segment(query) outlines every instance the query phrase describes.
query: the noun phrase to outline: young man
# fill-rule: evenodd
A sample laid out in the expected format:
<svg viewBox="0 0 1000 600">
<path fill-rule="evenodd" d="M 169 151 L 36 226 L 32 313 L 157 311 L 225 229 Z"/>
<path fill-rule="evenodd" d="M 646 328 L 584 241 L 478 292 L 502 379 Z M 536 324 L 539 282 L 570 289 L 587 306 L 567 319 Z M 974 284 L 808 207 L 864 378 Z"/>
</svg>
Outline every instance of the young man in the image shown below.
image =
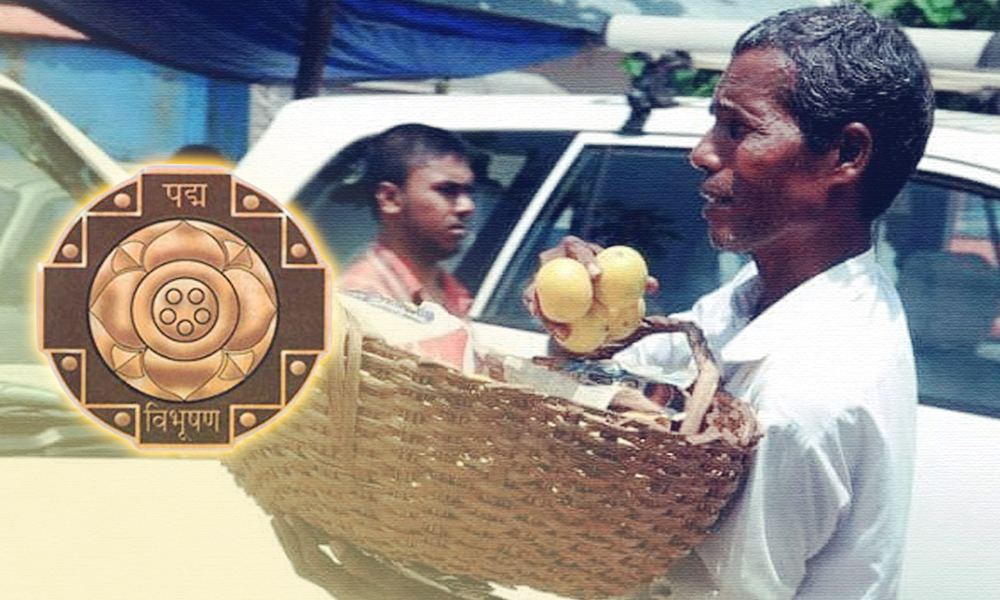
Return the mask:
<svg viewBox="0 0 1000 600">
<path fill-rule="evenodd" d="M 692 152 L 691 163 L 706 174 L 701 189 L 712 243 L 722 250 L 747 253 L 754 259 L 733 281 L 701 299 L 692 310 L 676 317 L 698 323 L 723 367 L 726 390 L 754 405 L 763 434 L 744 490 L 716 531 L 695 552 L 701 562 L 669 577 L 680 589 L 698 589 L 698 578 L 711 598 L 748 600 L 811 599 L 848 600 L 896 598 L 900 579 L 913 467 L 916 399 L 915 367 L 906 321 L 896 290 L 874 260 L 871 222 L 885 211 L 919 161 L 932 125 L 933 96 L 926 67 L 900 29 L 854 5 L 791 10 L 763 21 L 742 35 L 710 105 L 717 122 Z M 682 334 L 662 333 L 647 337 L 617 355 L 620 364 L 681 369 L 691 356 Z M 592 250 L 579 240 L 561 243 L 564 253 L 588 256 Z"/>
<path fill-rule="evenodd" d="M 424 301 L 435 301 L 456 316 L 465 317 L 472 303 L 472 296 L 466 288 L 440 266 L 440 262 L 456 254 L 467 232 L 467 224 L 476 209 L 470 193 L 474 178 L 467 145 L 457 135 L 444 130 L 418 124 L 404 124 L 389 129 L 373 138 L 370 144 L 365 175 L 374 205 L 373 211 L 380 224 L 376 243 L 337 276 L 336 284 L 340 290 L 365 292 L 398 301 L 419 304 Z"/>
</svg>

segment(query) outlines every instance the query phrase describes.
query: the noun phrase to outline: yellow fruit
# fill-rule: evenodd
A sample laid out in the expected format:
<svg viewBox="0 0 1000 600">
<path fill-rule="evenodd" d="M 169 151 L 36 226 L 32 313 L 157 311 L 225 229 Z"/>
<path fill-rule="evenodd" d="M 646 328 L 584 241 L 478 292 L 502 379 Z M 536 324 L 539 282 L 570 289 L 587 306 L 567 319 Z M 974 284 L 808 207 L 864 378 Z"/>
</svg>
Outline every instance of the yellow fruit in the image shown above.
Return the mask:
<svg viewBox="0 0 1000 600">
<path fill-rule="evenodd" d="M 582 318 L 590 309 L 593 297 L 593 289 L 590 276 L 583 264 L 569 257 L 558 257 L 544 264 L 536 275 L 536 292 L 541 312 L 549 320 L 561 323 L 567 323 Z"/>
<path fill-rule="evenodd" d="M 636 250 L 626 246 L 612 246 L 597 254 L 596 261 L 601 270 L 601 275 L 597 278 L 594 293 L 595 299 L 611 309 L 621 309 L 632 306 L 644 294 L 648 272 L 646 262 Z"/>
<path fill-rule="evenodd" d="M 608 341 L 619 341 L 624 339 L 631 335 L 637 328 L 641 321 L 645 316 L 646 305 L 643 298 L 639 298 L 633 305 L 614 310 L 609 309 L 609 328 Z"/>
<path fill-rule="evenodd" d="M 569 333 L 564 336 L 558 332 L 553 336 L 559 344 L 568 351 L 579 354 L 584 354 L 594 351 L 606 341 L 608 332 L 608 309 L 595 301 L 588 312 L 581 318 L 565 325 Z"/>
</svg>

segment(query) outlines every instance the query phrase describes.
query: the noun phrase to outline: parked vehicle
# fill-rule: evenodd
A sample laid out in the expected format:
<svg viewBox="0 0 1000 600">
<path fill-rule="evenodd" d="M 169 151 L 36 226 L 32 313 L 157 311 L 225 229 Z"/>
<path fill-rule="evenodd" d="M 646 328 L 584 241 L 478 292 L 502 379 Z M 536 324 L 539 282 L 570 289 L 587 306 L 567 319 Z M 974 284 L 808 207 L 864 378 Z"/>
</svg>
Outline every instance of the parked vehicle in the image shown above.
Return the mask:
<svg viewBox="0 0 1000 600">
<path fill-rule="evenodd" d="M 0 74 L 0 254 L 0 455 L 45 454 L 122 454 L 126 447 L 107 443 L 107 433 L 98 429 L 65 397 L 43 355 L 36 348 L 34 293 L 36 268 L 70 218 L 91 194 L 125 178 L 127 172 L 48 105 L 13 81 Z"/>
<path fill-rule="evenodd" d="M 285 107 L 237 169 L 237 175 L 279 197 L 310 222 L 338 264 L 348 260 L 371 239 L 375 229 L 366 201 L 354 189 L 363 161 L 359 140 L 398 123 L 420 122 L 461 132 L 477 151 L 477 216 L 467 248 L 453 260 L 455 273 L 476 293 L 471 315 L 480 340 L 511 354 L 545 354 L 547 337 L 521 304 L 521 294 L 537 266 L 537 254 L 569 233 L 604 245 L 627 244 L 641 250 L 662 285 L 659 293 L 646 301 L 650 312 L 663 314 L 689 307 L 698 297 L 733 276 L 746 258 L 714 250 L 708 243 L 697 187 L 701 175 L 688 165 L 688 153 L 711 124 L 705 99 L 679 99 L 677 106 L 654 110 L 640 135 L 619 132 L 631 112 L 624 98 L 599 96 L 355 97 L 306 99 Z M 1000 307 L 999 236 L 996 224 L 1000 215 L 1000 117 L 941 111 L 926 154 L 911 181 L 875 229 L 878 258 L 898 286 L 909 314 L 918 365 L 920 393 L 918 466 L 903 599 L 977 598 L 1000 583 L 1000 575 L 993 569 L 973 568 L 1000 560 L 992 545 L 976 541 L 1000 538 L 1000 523 L 988 508 L 998 479 L 987 466 L 1000 458 L 1000 337 L 995 323 Z M 963 558 L 943 560 L 943 547 Z"/>
</svg>

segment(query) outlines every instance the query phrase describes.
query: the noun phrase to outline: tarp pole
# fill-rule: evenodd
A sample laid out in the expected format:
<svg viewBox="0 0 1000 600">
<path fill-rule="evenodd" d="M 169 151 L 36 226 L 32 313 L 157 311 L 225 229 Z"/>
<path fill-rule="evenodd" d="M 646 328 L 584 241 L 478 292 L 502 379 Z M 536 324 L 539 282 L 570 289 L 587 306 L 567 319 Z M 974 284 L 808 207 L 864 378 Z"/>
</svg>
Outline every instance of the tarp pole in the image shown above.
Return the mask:
<svg viewBox="0 0 1000 600">
<path fill-rule="evenodd" d="M 307 5 L 305 35 L 299 60 L 294 93 L 296 99 L 318 96 L 322 89 L 326 59 L 333 35 L 333 22 L 336 0 L 308 0 Z"/>
</svg>

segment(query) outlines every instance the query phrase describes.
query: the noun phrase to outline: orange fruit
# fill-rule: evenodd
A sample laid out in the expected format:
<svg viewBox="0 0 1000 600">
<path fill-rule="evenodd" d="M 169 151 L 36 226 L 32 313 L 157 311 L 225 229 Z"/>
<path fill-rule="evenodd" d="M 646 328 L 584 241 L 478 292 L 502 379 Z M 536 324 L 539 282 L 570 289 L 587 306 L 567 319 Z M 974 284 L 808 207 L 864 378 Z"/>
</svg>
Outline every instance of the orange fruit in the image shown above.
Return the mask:
<svg viewBox="0 0 1000 600">
<path fill-rule="evenodd" d="M 619 341 L 624 339 L 631 335 L 637 328 L 644 317 L 646 308 L 644 298 L 639 298 L 634 304 L 617 309 L 609 309 L 609 328 L 608 341 Z"/>
<path fill-rule="evenodd" d="M 585 354 L 596 350 L 607 340 L 608 330 L 608 309 L 595 301 L 588 312 L 582 317 L 566 325 L 567 334 L 563 335 L 557 333 L 553 336 L 559 344 L 568 351 L 579 354 Z"/>
<path fill-rule="evenodd" d="M 597 254 L 596 261 L 601 269 L 601 273 L 596 280 L 594 298 L 612 310 L 619 310 L 633 307 L 645 292 L 648 269 L 645 261 L 639 252 L 627 246 L 612 246 Z"/>
<path fill-rule="evenodd" d="M 541 313 L 550 320 L 561 323 L 567 323 L 581 318 L 590 310 L 593 297 L 593 288 L 590 275 L 582 263 L 567 257 L 558 257 L 542 265 L 536 276 L 536 292 Z"/>
</svg>

